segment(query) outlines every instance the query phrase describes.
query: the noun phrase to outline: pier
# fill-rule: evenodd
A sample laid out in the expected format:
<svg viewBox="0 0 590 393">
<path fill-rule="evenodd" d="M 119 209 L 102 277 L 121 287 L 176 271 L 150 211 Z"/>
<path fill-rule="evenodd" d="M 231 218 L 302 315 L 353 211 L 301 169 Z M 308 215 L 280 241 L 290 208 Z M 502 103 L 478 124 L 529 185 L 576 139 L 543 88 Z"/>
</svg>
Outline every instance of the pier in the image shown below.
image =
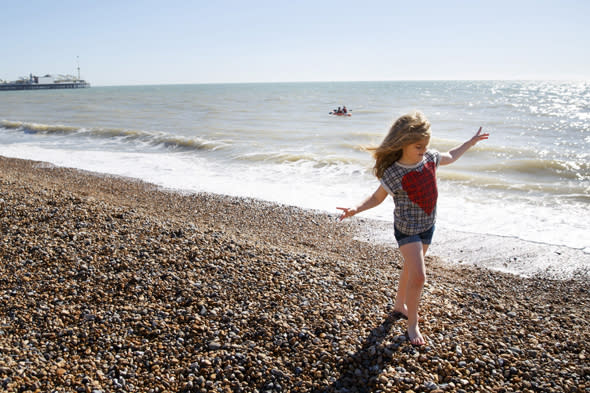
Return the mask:
<svg viewBox="0 0 590 393">
<path fill-rule="evenodd" d="M 59 89 L 90 88 L 90 83 L 81 80 L 77 81 L 58 83 L 0 83 L 0 91 L 29 90 Z"/>
<path fill-rule="evenodd" d="M 78 62 L 77 71 L 77 77 L 70 75 L 63 75 L 53 76 L 49 74 L 42 76 L 35 76 L 31 72 L 28 78 L 24 77 L 16 81 L 11 81 L 9 82 L 0 80 L 0 91 L 29 90 L 63 89 L 89 88 L 91 84 L 80 78 L 80 67 Z"/>
</svg>

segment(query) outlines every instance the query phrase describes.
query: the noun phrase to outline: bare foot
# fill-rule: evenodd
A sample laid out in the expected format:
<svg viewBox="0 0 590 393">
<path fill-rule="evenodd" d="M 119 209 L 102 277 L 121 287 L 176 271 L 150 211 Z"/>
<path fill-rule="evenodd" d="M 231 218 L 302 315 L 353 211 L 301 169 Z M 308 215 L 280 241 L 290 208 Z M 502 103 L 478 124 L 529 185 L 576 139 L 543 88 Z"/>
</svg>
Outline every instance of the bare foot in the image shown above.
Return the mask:
<svg viewBox="0 0 590 393">
<path fill-rule="evenodd" d="M 408 337 L 412 345 L 418 346 L 422 346 L 426 344 L 425 340 L 421 334 L 417 325 L 413 327 L 408 326 L 408 330 L 407 331 Z"/>
</svg>

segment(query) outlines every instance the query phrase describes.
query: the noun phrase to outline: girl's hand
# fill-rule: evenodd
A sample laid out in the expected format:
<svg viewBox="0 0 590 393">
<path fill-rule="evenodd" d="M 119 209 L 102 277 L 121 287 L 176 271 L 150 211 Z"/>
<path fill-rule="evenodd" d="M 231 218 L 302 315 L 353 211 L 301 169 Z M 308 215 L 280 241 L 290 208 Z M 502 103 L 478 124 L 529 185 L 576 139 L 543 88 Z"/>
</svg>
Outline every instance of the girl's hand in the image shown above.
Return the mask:
<svg viewBox="0 0 590 393">
<path fill-rule="evenodd" d="M 482 127 L 480 127 L 476 134 L 470 139 L 470 144 L 471 146 L 475 146 L 477 142 L 488 139 L 489 135 L 489 133 L 482 133 Z"/>
<path fill-rule="evenodd" d="M 474 146 L 480 141 L 488 139 L 490 133 L 482 133 L 482 127 L 480 127 L 476 134 L 470 139 L 463 143 L 463 144 L 452 149 L 446 153 L 441 153 L 440 165 L 448 165 L 454 162 L 460 158 L 467 150 Z"/>
<path fill-rule="evenodd" d="M 350 208 L 337 207 L 337 209 L 342 210 L 342 213 L 338 220 L 342 221 L 345 218 L 354 216 L 357 212 L 357 210 L 353 208 L 352 209 Z"/>
<path fill-rule="evenodd" d="M 340 217 L 339 216 L 340 221 L 348 217 L 351 217 L 359 213 L 372 208 L 380 204 L 386 198 L 388 194 L 381 184 L 373 194 L 362 202 L 362 203 L 354 208 L 348 208 L 338 207 L 336 208 L 343 211 Z"/>
</svg>

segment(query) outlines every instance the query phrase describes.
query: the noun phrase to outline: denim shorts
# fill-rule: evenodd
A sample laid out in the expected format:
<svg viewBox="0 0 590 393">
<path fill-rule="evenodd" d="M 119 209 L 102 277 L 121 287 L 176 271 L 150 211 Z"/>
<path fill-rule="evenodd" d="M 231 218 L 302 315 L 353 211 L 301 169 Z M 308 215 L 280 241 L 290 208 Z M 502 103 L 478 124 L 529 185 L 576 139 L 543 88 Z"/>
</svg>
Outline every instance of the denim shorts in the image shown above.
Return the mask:
<svg viewBox="0 0 590 393">
<path fill-rule="evenodd" d="M 403 245 L 415 242 L 420 242 L 427 245 L 431 244 L 435 228 L 434 224 L 431 228 L 421 233 L 413 235 L 407 235 L 401 232 L 396 228 L 394 226 L 394 234 L 399 246 L 403 246 Z"/>
</svg>

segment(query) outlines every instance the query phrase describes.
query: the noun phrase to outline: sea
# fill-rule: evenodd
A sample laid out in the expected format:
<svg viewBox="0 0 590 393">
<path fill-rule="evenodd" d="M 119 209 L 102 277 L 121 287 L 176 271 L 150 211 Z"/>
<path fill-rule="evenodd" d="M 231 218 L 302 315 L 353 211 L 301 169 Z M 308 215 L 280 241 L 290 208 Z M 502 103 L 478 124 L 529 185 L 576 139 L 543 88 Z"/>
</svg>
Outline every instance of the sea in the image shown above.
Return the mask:
<svg viewBox="0 0 590 393">
<path fill-rule="evenodd" d="M 436 236 L 429 252 L 452 264 L 466 264 L 527 276 L 541 275 L 561 279 L 588 277 L 590 263 L 590 81 L 389 81 L 385 82 L 322 82 L 294 83 L 208 84 L 101 87 L 78 89 L 0 92 L 0 155 L 47 162 L 54 165 L 140 179 L 182 193 L 204 192 L 252 198 L 326 212 L 338 216 L 337 206 L 354 207 L 380 185 L 371 172 L 373 161 L 365 147 L 378 145 L 397 116 L 420 109 L 432 123 L 431 148 L 444 152 L 470 138 L 480 126 L 491 136 L 467 152 L 459 161 L 438 169 L 439 203 Z M 395 244 L 392 231 L 393 201 L 389 197 L 384 203 L 351 219 L 364 228 L 357 237 L 364 241 Z M 341 117 L 330 114 L 335 108 L 346 105 L 352 116 Z"/>
</svg>

